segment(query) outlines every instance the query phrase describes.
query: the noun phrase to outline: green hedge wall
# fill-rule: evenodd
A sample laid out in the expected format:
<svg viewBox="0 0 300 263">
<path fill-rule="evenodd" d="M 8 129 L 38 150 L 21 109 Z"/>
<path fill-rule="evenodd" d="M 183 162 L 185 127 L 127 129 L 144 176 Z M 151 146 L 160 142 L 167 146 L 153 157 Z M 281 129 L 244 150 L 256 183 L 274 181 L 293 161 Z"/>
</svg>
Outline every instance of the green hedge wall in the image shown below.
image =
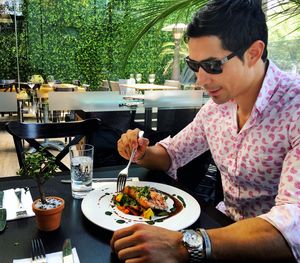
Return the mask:
<svg viewBox="0 0 300 263">
<path fill-rule="evenodd" d="M 71 82 L 78 79 L 83 83 L 91 84 L 91 89 L 97 89 L 101 80 L 108 78 L 113 79 L 128 78 L 131 73 L 142 73 L 145 82 L 149 73 L 156 73 L 158 83 L 169 76 L 162 76 L 163 68 L 166 62 L 159 55 L 162 49 L 162 42 L 172 41 L 172 36 L 155 28 L 144 38 L 130 57 L 126 67 L 122 67 L 122 60 L 125 54 L 128 35 L 134 28 L 130 14 L 130 0 L 117 0 L 107 1 L 87 0 L 76 1 L 72 0 L 26 0 L 23 7 L 23 16 L 18 24 L 18 32 L 21 80 L 26 81 L 31 74 L 40 74 L 44 77 L 51 75 L 65 82 Z M 8 30 L 0 32 L 0 52 L 2 68 L 0 75 L 0 79 L 7 79 L 16 78 L 16 58 L 14 27 L 13 23 Z"/>
<path fill-rule="evenodd" d="M 116 80 L 120 78 L 128 78 L 129 74 L 143 73 L 143 81 L 147 81 L 148 73 L 156 73 L 156 83 L 163 83 L 164 79 L 168 79 L 170 75 L 162 76 L 164 68 L 170 58 L 162 58 L 160 55 L 163 43 L 172 41 L 171 33 L 159 31 L 159 27 L 154 27 L 138 45 L 129 58 L 127 65 L 124 68 L 122 62 L 127 48 L 126 43 L 137 25 L 132 16 L 132 4 L 142 3 L 149 0 L 24 0 L 23 11 L 23 16 L 17 17 L 18 33 L 18 49 L 21 81 L 27 81 L 29 76 L 40 73 L 44 78 L 50 75 L 64 82 L 71 82 L 78 79 L 83 83 L 89 84 L 92 89 L 96 90 L 101 80 L 106 79 Z M 1 62 L 0 79 L 17 79 L 14 23 L 10 24 L 0 24 L 0 54 Z M 290 70 L 291 64 L 296 65 L 299 71 L 299 40 L 275 42 L 269 44 L 270 56 L 284 69 Z M 172 17 L 165 22 L 173 23 Z M 190 19 L 186 16 L 184 21 Z"/>
</svg>

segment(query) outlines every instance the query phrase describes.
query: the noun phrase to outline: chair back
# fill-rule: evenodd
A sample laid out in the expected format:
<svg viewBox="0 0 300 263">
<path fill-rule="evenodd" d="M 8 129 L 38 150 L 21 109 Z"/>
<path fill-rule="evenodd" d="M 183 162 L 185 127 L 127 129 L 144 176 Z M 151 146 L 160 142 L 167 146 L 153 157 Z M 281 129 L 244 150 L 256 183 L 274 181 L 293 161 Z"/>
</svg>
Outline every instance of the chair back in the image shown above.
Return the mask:
<svg viewBox="0 0 300 263">
<path fill-rule="evenodd" d="M 42 142 L 36 140 L 39 139 L 68 137 L 72 137 L 68 144 L 64 146 L 64 147 L 56 156 L 46 149 L 44 153 L 50 156 L 55 156 L 56 160 L 56 163 L 62 171 L 69 171 L 69 168 L 61 161 L 69 152 L 69 146 L 79 143 L 85 136 L 86 143 L 94 144 L 96 132 L 100 129 L 101 125 L 101 120 L 96 118 L 92 118 L 81 121 L 66 122 L 56 123 L 24 123 L 13 121 L 6 123 L 6 129 L 13 137 L 16 150 L 20 167 L 24 167 L 25 150 L 22 141 L 23 140 L 27 141 L 32 148 L 38 149 L 42 147 Z"/>
<path fill-rule="evenodd" d="M 119 82 L 115 81 L 110 81 L 111 92 L 112 91 L 120 91 L 120 89 Z"/>
<path fill-rule="evenodd" d="M 18 94 L 18 89 L 15 88 L 15 82 L 17 82 L 13 79 L 9 80 L 0 80 L 0 90 L 6 92 L 6 91 L 15 92 L 15 90 Z"/>
<path fill-rule="evenodd" d="M 109 80 L 102 80 L 100 85 L 99 88 L 100 91 L 111 91 L 110 82 Z"/>
<path fill-rule="evenodd" d="M 126 86 L 126 85 L 130 85 L 135 84 L 132 79 L 119 79 L 119 84 L 120 94 L 127 95 L 131 95 L 136 93 L 136 92 L 135 88 Z"/>
</svg>

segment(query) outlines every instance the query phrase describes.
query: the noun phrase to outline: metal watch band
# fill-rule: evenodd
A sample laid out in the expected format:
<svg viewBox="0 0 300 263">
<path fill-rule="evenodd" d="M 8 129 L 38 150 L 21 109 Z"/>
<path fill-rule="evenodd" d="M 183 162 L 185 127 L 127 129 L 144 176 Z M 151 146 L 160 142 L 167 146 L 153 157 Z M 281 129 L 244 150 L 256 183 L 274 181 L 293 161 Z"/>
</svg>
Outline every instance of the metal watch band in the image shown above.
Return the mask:
<svg viewBox="0 0 300 263">
<path fill-rule="evenodd" d="M 211 244 L 210 239 L 205 229 L 201 228 L 197 229 L 198 232 L 199 230 L 203 238 L 204 244 L 205 253 L 206 259 L 210 259 L 211 257 Z"/>
<path fill-rule="evenodd" d="M 187 243 L 183 243 L 186 248 L 188 251 L 190 256 L 189 261 L 190 262 L 204 262 L 206 257 L 205 256 L 205 252 L 203 246 L 203 238 L 201 232 L 193 230 L 181 230 L 181 231 L 184 235 L 185 231 L 191 231 L 193 232 L 200 237 L 201 237 L 202 241 L 202 245 L 198 247 L 195 247 L 191 246 Z"/>
</svg>

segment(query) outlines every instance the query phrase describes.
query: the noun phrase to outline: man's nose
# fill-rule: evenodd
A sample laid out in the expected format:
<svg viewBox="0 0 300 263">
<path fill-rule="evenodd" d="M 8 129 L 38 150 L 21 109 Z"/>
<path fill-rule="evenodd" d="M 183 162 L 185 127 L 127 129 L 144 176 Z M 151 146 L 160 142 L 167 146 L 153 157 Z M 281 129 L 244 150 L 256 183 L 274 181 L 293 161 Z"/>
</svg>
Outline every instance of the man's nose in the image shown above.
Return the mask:
<svg viewBox="0 0 300 263">
<path fill-rule="evenodd" d="M 211 81 L 211 74 L 208 73 L 200 67 L 197 73 L 196 74 L 197 80 L 196 84 L 199 86 L 204 86 L 211 83 L 212 79 Z"/>
</svg>

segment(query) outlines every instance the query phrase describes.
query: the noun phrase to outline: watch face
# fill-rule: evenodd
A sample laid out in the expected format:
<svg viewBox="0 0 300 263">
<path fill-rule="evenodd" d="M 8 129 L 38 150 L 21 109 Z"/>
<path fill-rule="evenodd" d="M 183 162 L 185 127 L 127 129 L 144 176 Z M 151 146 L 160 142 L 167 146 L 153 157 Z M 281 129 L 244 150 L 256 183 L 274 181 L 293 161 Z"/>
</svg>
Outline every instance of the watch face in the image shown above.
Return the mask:
<svg viewBox="0 0 300 263">
<path fill-rule="evenodd" d="M 203 241 L 202 237 L 196 231 L 192 230 L 187 230 L 183 232 L 183 242 L 187 244 L 190 247 L 202 247 Z"/>
</svg>

